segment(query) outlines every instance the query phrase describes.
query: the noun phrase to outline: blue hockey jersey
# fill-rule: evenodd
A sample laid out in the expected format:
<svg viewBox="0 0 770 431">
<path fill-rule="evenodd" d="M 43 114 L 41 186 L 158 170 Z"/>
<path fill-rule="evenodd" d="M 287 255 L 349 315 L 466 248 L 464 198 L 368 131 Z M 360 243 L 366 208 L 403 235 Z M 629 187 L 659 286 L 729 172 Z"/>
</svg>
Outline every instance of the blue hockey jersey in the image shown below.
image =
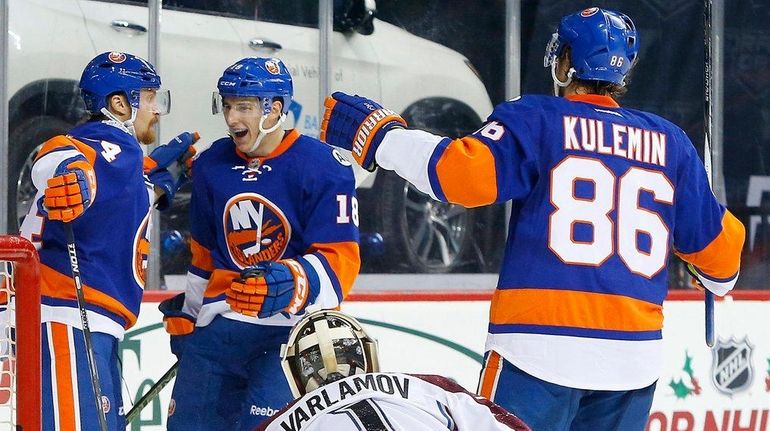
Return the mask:
<svg viewBox="0 0 770 431">
<path fill-rule="evenodd" d="M 646 387 L 658 379 L 662 358 L 663 302 L 667 293 L 667 263 L 672 251 L 697 267 L 703 284 L 720 297 L 732 288 L 738 275 L 741 249 L 745 235 L 743 225 L 716 201 L 695 148 L 682 130 L 657 115 L 620 107 L 611 97 L 583 94 L 575 97 L 524 96 L 497 106 L 483 127 L 469 136 L 453 140 L 414 130 L 389 131 L 375 155 L 380 166 L 393 170 L 435 198 L 471 207 L 512 200 L 512 212 L 502 268 L 491 306 L 487 350 L 494 350 L 523 371 L 549 382 L 583 389 L 622 390 Z M 482 394 L 488 396 L 494 382 L 482 382 Z"/>
<path fill-rule="evenodd" d="M 97 182 L 97 191 L 89 208 L 72 223 L 91 331 L 109 333 L 121 339 L 124 331 L 136 322 L 144 286 L 147 257 L 149 251 L 150 211 L 152 187 L 146 183 L 142 171 L 143 153 L 139 143 L 130 132 L 117 122 L 107 120 L 86 123 L 71 130 L 67 136 L 57 136 L 44 143 L 32 167 L 32 180 L 38 191 L 34 202 L 21 227 L 21 233 L 38 247 L 41 263 L 42 322 L 53 321 L 80 327 L 80 321 L 63 223 L 46 219 L 39 209 L 38 202 L 42 200 L 47 181 L 62 161 L 79 154 L 84 155 L 94 168 Z"/>
<path fill-rule="evenodd" d="M 197 326 L 206 326 L 218 314 L 227 318 L 258 324 L 291 326 L 297 319 L 293 316 L 288 318 L 280 314 L 263 319 L 232 312 L 225 301 L 225 291 L 241 270 L 258 262 L 292 258 L 301 264 L 310 282 L 318 283 L 319 295 L 312 303 L 312 307 L 335 308 L 350 290 L 360 268 L 357 203 L 354 177 L 350 163 L 329 146 L 294 130 L 288 130 L 279 145 L 268 156 L 251 159 L 237 150 L 230 137 L 217 140 L 193 162 L 193 188 L 190 212 L 193 260 L 188 275 L 185 311 L 197 318 Z"/>
</svg>

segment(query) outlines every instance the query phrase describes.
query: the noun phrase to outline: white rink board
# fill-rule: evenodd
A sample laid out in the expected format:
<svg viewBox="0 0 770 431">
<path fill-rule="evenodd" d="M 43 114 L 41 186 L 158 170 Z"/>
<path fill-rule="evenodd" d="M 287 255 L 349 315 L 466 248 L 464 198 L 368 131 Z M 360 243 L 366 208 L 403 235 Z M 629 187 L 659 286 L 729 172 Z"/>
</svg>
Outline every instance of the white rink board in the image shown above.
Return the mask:
<svg viewBox="0 0 770 431">
<path fill-rule="evenodd" d="M 752 372 L 725 374 L 735 385 L 746 379 L 747 385 L 731 395 L 720 392 L 712 381 L 712 354 L 703 341 L 703 303 L 699 301 L 670 301 L 665 304 L 666 323 L 664 333 L 666 349 L 666 368 L 658 384 L 648 431 L 721 431 L 732 430 L 770 431 L 770 301 L 726 301 L 716 303 L 717 337 L 747 339 L 752 347 L 748 362 Z M 478 360 L 483 350 L 488 314 L 488 304 L 485 300 L 464 302 L 347 302 L 342 310 L 359 318 L 374 322 L 364 325 L 379 342 L 383 370 L 447 375 L 455 379 L 469 390 L 474 391 L 480 367 Z M 161 316 L 157 309 L 157 303 L 144 303 L 138 323 L 122 343 L 124 378 L 133 399 L 141 384 L 152 385 L 174 361 L 168 346 L 168 338 L 160 325 Z M 140 418 L 141 423 L 130 426 L 128 430 L 162 430 L 171 391 L 170 384 L 161 394 L 160 400 L 146 407 Z M 690 358 L 689 373 L 684 370 L 688 354 Z M 126 410 L 131 407 L 125 392 Z M 744 352 L 739 348 L 734 357 Z"/>
</svg>

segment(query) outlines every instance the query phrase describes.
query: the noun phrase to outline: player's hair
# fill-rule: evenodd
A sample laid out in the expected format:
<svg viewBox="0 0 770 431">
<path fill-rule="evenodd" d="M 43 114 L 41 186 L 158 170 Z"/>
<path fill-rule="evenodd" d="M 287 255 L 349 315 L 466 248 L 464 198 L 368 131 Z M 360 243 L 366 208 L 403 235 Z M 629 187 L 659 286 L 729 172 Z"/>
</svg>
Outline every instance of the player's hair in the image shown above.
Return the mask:
<svg viewBox="0 0 770 431">
<path fill-rule="evenodd" d="M 585 89 L 591 94 L 595 94 L 609 96 L 616 100 L 624 96 L 627 91 L 627 86 L 630 80 L 631 70 L 625 76 L 625 81 L 626 85 L 621 85 L 607 81 L 580 79 L 573 76 L 572 83 Z M 560 62 L 567 61 L 572 65 L 571 56 L 571 49 L 568 45 L 562 52 L 558 59 Z"/>
</svg>

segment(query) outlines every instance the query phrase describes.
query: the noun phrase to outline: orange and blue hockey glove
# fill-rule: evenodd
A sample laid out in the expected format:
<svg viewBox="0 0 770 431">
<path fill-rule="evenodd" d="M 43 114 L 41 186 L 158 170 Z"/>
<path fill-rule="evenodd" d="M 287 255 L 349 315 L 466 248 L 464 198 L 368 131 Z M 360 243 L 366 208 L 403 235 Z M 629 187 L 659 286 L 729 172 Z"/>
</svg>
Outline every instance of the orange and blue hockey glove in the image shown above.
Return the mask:
<svg viewBox="0 0 770 431">
<path fill-rule="evenodd" d="M 65 222 L 69 222 L 82 215 L 91 204 L 96 196 L 97 184 L 95 172 L 93 167 L 83 155 L 77 155 L 61 162 L 56 169 L 53 177 L 47 180 L 47 187 L 44 192 L 43 209 L 47 214 L 48 220 L 59 220 Z"/>
<path fill-rule="evenodd" d="M 154 149 L 150 155 L 145 157 L 143 165 L 144 174 L 149 174 L 157 170 L 168 168 L 177 162 L 184 166 L 195 154 L 195 147 L 192 145 L 199 140 L 200 136 L 197 132 L 183 132 L 174 138 L 167 144 L 161 145 Z"/>
<path fill-rule="evenodd" d="M 170 336 L 170 345 L 172 353 L 179 358 L 183 352 L 186 336 L 190 334 L 194 331 L 196 319 L 192 316 L 182 311 L 185 300 L 185 294 L 181 293 L 173 297 L 166 299 L 159 304 L 158 309 L 163 313 L 163 324 L 166 331 Z"/>
<path fill-rule="evenodd" d="M 375 154 L 386 133 L 394 128 L 403 128 L 407 126 L 405 120 L 398 114 L 369 99 L 355 95 L 350 95 L 340 92 L 336 92 L 325 100 L 325 111 L 321 127 L 320 139 L 332 145 L 351 151 L 356 162 L 369 171 L 374 171 L 376 167 Z"/>
<path fill-rule="evenodd" d="M 302 314 L 308 304 L 312 303 L 318 295 L 320 288 L 320 284 L 317 275 L 309 264 L 305 266 L 295 259 L 285 259 L 278 261 L 268 261 L 262 262 L 241 271 L 239 278 L 233 280 L 226 292 L 226 301 L 232 310 L 245 315 L 266 318 L 281 313 L 286 316 Z"/>
</svg>

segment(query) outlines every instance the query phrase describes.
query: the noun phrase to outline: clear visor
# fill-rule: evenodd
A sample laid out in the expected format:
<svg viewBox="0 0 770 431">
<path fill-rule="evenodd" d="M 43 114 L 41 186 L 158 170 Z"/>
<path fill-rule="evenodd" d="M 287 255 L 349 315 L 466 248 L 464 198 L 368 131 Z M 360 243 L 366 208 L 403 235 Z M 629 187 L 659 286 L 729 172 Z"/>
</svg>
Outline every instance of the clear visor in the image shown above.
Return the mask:
<svg viewBox="0 0 770 431">
<path fill-rule="evenodd" d="M 171 107 L 171 98 L 170 91 L 166 89 L 141 89 L 140 96 L 139 110 L 149 111 L 155 114 L 161 115 L 166 115 L 170 113 Z"/>
<path fill-rule="evenodd" d="M 264 113 L 269 111 L 269 99 L 262 99 L 255 97 L 248 97 L 228 96 L 223 98 L 218 91 L 214 91 L 212 95 L 212 115 L 225 114 L 231 112 L 236 112 L 242 115 L 258 117 Z M 268 100 L 268 107 L 263 106 L 264 100 Z"/>
</svg>

